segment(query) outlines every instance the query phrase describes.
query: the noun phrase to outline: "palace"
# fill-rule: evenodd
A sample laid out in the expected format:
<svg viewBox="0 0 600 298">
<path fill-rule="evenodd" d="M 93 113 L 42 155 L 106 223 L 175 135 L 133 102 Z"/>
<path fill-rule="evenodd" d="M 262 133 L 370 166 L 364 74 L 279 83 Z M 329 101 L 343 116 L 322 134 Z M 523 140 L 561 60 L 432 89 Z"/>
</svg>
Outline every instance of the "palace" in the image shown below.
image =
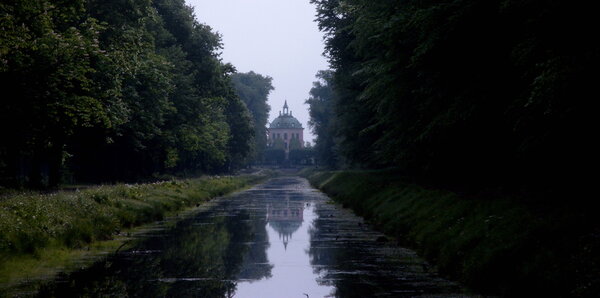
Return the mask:
<svg viewBox="0 0 600 298">
<path fill-rule="evenodd" d="M 269 146 L 282 146 L 285 152 L 285 159 L 288 160 L 290 150 L 302 148 L 304 147 L 303 134 L 304 129 L 301 124 L 296 118 L 292 116 L 292 112 L 288 108 L 287 102 L 286 100 L 282 111 L 280 111 L 279 116 L 272 121 L 269 127 L 267 137 Z"/>
</svg>

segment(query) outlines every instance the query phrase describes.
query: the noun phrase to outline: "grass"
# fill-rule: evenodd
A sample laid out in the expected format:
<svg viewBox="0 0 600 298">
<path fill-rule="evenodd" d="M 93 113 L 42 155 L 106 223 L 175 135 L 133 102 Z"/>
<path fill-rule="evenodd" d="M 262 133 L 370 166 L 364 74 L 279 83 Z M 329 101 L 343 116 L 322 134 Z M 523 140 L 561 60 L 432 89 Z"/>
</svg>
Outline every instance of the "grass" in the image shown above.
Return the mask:
<svg viewBox="0 0 600 298">
<path fill-rule="evenodd" d="M 34 291 L 37 287 L 39 282 L 54 276 L 60 272 L 67 272 L 92 263 L 99 257 L 105 255 L 106 252 L 117 250 L 123 243 L 124 238 L 105 241 L 98 241 L 91 243 L 86 248 L 74 249 L 70 249 L 63 247 L 47 247 L 38 249 L 36 255 L 21 254 L 5 259 L 0 268 L 1 284 L 0 293 L 4 292 L 8 296 L 21 296 L 18 294 Z"/>
<path fill-rule="evenodd" d="M 29 279 L 55 274 L 58 268 L 69 267 L 85 256 L 97 255 L 98 252 L 116 249 L 120 243 L 115 237 L 124 234 L 126 230 L 163 219 L 167 216 L 217 197 L 259 182 L 266 178 L 268 174 L 258 175 L 207 177 L 185 180 L 175 180 L 146 184 L 125 184 L 93 187 L 80 191 L 59 192 L 50 194 L 24 193 L 11 193 L 0 198 L 0 289 L 12 287 Z"/>
<path fill-rule="evenodd" d="M 305 170 L 302 174 L 309 178 L 310 182 L 341 203 L 372 222 L 377 227 L 403 244 L 414 248 L 423 256 L 436 265 L 442 273 L 460 281 L 477 292 L 505 296 L 541 295 L 560 296 L 591 296 L 598 293 L 600 282 L 598 249 L 600 245 L 597 226 L 591 214 L 567 208 L 530 206 L 513 198 L 467 198 L 448 191 L 429 189 L 403 182 L 402 178 L 390 171 L 331 171 L 320 172 Z"/>
</svg>

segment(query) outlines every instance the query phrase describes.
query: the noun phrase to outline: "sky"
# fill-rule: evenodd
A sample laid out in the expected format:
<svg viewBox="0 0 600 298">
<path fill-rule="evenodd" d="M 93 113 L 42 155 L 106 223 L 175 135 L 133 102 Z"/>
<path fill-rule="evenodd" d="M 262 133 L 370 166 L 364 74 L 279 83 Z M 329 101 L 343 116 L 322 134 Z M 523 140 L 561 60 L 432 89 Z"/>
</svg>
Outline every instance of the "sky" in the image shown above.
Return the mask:
<svg viewBox="0 0 600 298">
<path fill-rule="evenodd" d="M 304 140 L 314 143 L 314 138 L 308 126 L 308 105 L 303 103 L 307 98 L 317 71 L 327 69 L 329 64 L 324 56 L 323 34 L 319 31 L 315 19 L 316 9 L 308 0 L 186 0 L 187 5 L 193 6 L 197 20 L 210 26 L 217 32 L 221 34 L 224 47 L 222 54 L 223 61 L 233 64 L 239 72 L 254 72 L 272 77 L 275 90 L 269 95 L 269 103 L 271 107 L 269 122 L 276 118 L 286 99 L 292 113 L 302 124 L 305 129 Z"/>
</svg>

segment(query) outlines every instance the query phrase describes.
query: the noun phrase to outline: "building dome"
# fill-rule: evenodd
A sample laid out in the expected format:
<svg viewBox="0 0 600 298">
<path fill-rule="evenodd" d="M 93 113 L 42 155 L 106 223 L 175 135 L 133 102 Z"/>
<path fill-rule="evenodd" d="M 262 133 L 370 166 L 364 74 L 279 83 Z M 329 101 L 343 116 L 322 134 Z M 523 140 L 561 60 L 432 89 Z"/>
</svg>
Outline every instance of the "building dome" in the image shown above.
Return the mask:
<svg viewBox="0 0 600 298">
<path fill-rule="evenodd" d="M 301 123 L 294 117 L 293 117 L 291 112 L 289 111 L 288 110 L 287 101 L 286 101 L 283 108 L 283 113 L 280 113 L 279 117 L 275 118 L 271 123 L 269 128 L 272 129 L 287 129 L 291 128 L 294 129 L 303 128 Z"/>
<path fill-rule="evenodd" d="M 294 117 L 290 115 L 281 115 L 273 120 L 270 126 L 271 129 L 276 128 L 302 128 L 302 126 L 300 122 Z"/>
</svg>

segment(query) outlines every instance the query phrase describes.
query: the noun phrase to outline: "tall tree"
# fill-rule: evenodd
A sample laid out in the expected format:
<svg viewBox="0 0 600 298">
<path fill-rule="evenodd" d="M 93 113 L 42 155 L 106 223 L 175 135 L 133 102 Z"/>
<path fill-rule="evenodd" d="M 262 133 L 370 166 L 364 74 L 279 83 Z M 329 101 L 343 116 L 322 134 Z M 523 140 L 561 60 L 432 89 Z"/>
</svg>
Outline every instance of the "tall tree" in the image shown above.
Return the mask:
<svg viewBox="0 0 600 298">
<path fill-rule="evenodd" d="M 0 80 L 5 94 L 0 111 L 0 133 L 2 140 L 0 150 L 3 154 L 7 183 L 26 183 L 37 188 L 43 184 L 56 185 L 59 181 L 65 145 L 77 129 L 90 126 L 109 127 L 119 120 L 111 116 L 111 107 L 116 106 L 102 89 L 98 90 L 99 83 L 94 80 L 94 61 L 104 59 L 105 54 L 99 46 L 98 33 L 101 28 L 97 21 L 84 14 L 84 0 L 56 4 L 52 1 L 23 1 L 0 4 Z"/>
<path fill-rule="evenodd" d="M 589 139 L 589 95 L 594 93 L 590 80 L 599 60 L 599 47 L 590 41 L 598 22 L 586 5 L 580 6 L 568 1 L 492 1 L 458 0 L 438 2 L 418 1 L 313 0 L 317 7 L 319 25 L 326 35 L 326 51 L 334 71 L 333 80 L 338 99 L 335 106 L 340 143 L 339 153 L 350 162 L 374 167 L 397 166 L 416 177 L 442 184 L 473 188 L 505 186 L 510 188 L 531 187 L 541 190 L 574 183 L 584 177 L 565 173 L 578 173 L 577 166 L 591 158 Z"/>
<path fill-rule="evenodd" d="M 248 110 L 236 95 L 230 78 L 235 68 L 220 61 L 221 39 L 210 27 L 195 20 L 192 9 L 182 0 L 117 0 L 39 1 L 19 0 L 0 4 L 0 76 L 5 92 L 14 95 L 3 101 L 0 113 L 0 184 L 7 185 L 55 186 L 67 172 L 73 178 L 86 181 L 113 181 L 145 178 L 161 173 L 222 171 L 240 166 L 250 152 L 253 128 Z"/>
<path fill-rule="evenodd" d="M 231 76 L 238 95 L 245 104 L 251 113 L 254 126 L 255 144 L 254 142 L 252 159 L 261 163 L 264 159 L 264 151 L 266 147 L 267 140 L 266 133 L 268 118 L 270 107 L 268 104 L 268 95 L 274 88 L 272 85 L 272 78 L 268 76 L 264 76 L 251 71 L 247 73 L 236 73 Z"/>
<path fill-rule="evenodd" d="M 317 137 L 315 141 L 315 147 L 318 163 L 333 168 L 339 165 L 339 157 L 336 151 L 336 126 L 335 124 L 336 118 L 334 109 L 336 101 L 335 93 L 333 89 L 333 73 L 330 69 L 325 71 L 319 71 L 316 76 L 319 80 L 314 82 L 310 92 L 310 97 L 305 101 L 309 106 L 310 121 L 308 123 L 314 133 Z"/>
</svg>

